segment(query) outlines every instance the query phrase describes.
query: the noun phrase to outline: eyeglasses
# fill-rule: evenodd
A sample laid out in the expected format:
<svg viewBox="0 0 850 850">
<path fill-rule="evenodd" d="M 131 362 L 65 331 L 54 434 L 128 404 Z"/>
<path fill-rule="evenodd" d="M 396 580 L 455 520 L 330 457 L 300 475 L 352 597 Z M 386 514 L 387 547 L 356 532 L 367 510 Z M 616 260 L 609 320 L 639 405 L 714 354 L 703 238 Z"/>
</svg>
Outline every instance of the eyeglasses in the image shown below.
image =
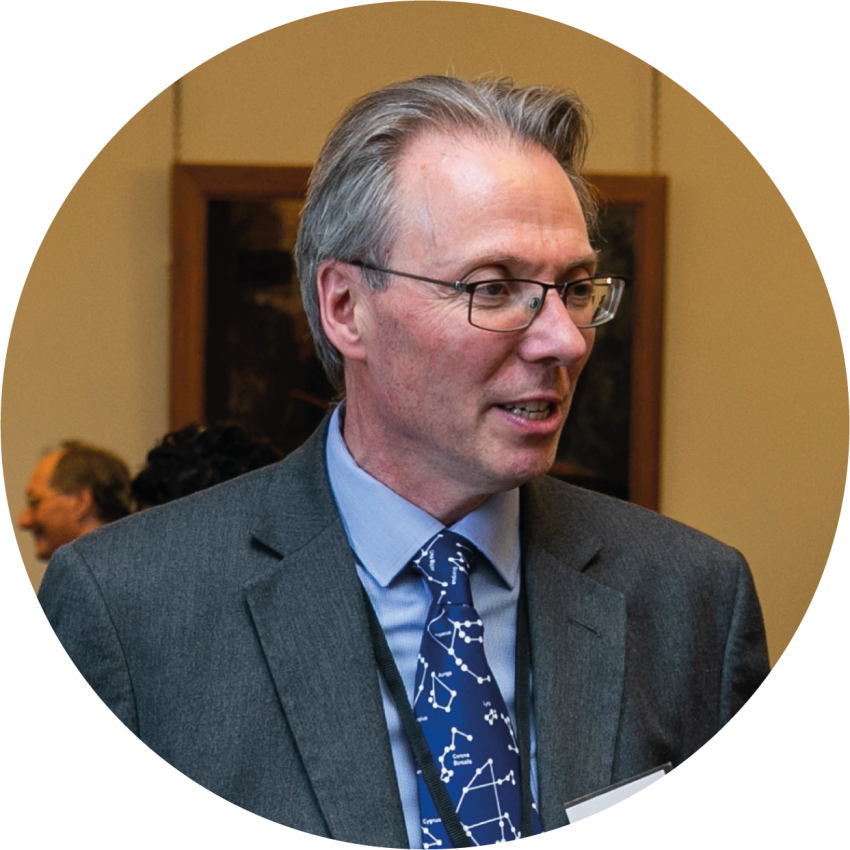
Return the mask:
<svg viewBox="0 0 850 850">
<path fill-rule="evenodd" d="M 468 322 L 474 327 L 492 332 L 512 332 L 527 329 L 542 308 L 549 289 L 556 289 L 576 327 L 580 329 L 594 328 L 614 319 L 623 293 L 630 280 L 624 277 L 599 275 L 559 284 L 553 284 L 521 279 L 496 279 L 471 282 L 450 282 L 391 270 L 360 261 L 351 261 L 351 265 L 383 273 L 452 288 L 457 292 L 469 294 Z"/>
<path fill-rule="evenodd" d="M 29 492 L 25 495 L 26 505 L 31 512 L 36 512 L 38 509 L 45 501 L 53 496 L 67 495 L 59 491 L 50 488 L 41 494 L 37 494 Z"/>
</svg>

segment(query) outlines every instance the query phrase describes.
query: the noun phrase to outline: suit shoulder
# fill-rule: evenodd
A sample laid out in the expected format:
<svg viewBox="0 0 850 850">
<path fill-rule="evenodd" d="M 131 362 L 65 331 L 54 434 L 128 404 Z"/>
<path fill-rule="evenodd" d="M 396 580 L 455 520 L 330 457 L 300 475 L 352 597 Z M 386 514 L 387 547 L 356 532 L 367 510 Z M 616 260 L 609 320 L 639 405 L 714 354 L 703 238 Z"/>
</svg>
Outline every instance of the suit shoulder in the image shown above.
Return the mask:
<svg viewBox="0 0 850 850">
<path fill-rule="evenodd" d="M 101 528 L 78 539 L 72 545 L 82 556 L 142 537 L 151 549 L 191 540 L 196 545 L 231 528 L 244 528 L 245 519 L 251 516 L 262 502 L 275 474 L 274 465 L 248 473 L 215 486 L 165 504 L 147 509 Z"/>
<path fill-rule="evenodd" d="M 135 540 L 152 550 L 164 549 L 168 552 L 191 550 L 219 549 L 238 539 L 243 540 L 270 518 L 279 529 L 296 534 L 313 532 L 334 515 L 334 505 L 324 461 L 324 440 L 326 429 L 325 425 L 304 445 L 283 460 L 158 507 L 148 509 L 86 535 L 73 544 L 82 555 L 118 545 L 132 545 Z"/>
<path fill-rule="evenodd" d="M 699 530 L 640 506 L 598 493 L 546 476 L 531 483 L 525 490 L 525 502 L 534 515 L 535 522 L 554 533 L 566 531 L 568 535 L 595 536 L 609 552 L 624 548 L 634 554 L 641 553 L 647 557 L 655 554 L 666 561 L 673 555 L 685 559 L 690 554 L 702 561 L 719 559 L 740 562 L 743 557 L 734 548 Z"/>
<path fill-rule="evenodd" d="M 328 528 L 338 517 L 324 467 L 323 443 L 315 439 L 282 461 L 164 505 L 148 509 L 83 536 L 68 547 L 105 588 L 113 582 L 131 582 L 140 592 L 143 588 L 232 587 L 263 575 L 281 557 L 305 544 Z"/>
<path fill-rule="evenodd" d="M 700 531 L 641 507 L 548 478 L 539 479 L 523 490 L 523 540 L 536 540 L 535 551 L 543 550 L 551 557 L 550 564 L 559 562 L 608 587 L 624 594 L 629 610 L 637 620 L 655 621 L 660 614 L 681 626 L 681 634 L 688 634 L 688 620 L 722 621 L 719 633 L 725 634 L 734 612 L 743 604 L 757 606 L 751 572 L 742 554 L 732 547 Z"/>
</svg>

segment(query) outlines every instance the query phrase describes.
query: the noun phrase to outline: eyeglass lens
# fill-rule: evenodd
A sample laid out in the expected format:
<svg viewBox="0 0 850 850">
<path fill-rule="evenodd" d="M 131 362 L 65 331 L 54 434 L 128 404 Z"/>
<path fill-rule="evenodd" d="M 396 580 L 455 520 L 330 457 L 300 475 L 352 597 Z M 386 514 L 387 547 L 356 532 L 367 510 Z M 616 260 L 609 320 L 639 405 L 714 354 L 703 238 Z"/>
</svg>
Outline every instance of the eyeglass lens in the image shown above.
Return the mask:
<svg viewBox="0 0 850 850">
<path fill-rule="evenodd" d="M 497 280 L 477 284 L 471 294 L 469 319 L 472 324 L 483 329 L 500 331 L 519 330 L 527 327 L 542 307 L 547 292 L 547 288 L 536 282 L 516 280 Z M 590 328 L 611 320 L 616 310 L 622 290 L 622 280 L 601 278 L 579 282 L 567 287 L 563 295 L 563 300 L 569 314 L 578 328 Z"/>
</svg>

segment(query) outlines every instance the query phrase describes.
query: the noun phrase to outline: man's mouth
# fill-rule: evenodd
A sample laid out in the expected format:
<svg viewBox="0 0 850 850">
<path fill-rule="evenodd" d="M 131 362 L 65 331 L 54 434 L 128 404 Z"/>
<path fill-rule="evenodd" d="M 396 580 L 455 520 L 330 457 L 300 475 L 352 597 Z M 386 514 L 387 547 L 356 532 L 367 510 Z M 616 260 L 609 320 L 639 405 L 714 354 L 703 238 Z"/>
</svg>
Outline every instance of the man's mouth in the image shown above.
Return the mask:
<svg viewBox="0 0 850 850">
<path fill-rule="evenodd" d="M 547 418 L 551 415 L 553 406 L 550 402 L 540 401 L 528 401 L 523 402 L 510 403 L 499 406 L 515 415 L 531 420 L 542 420 Z"/>
</svg>

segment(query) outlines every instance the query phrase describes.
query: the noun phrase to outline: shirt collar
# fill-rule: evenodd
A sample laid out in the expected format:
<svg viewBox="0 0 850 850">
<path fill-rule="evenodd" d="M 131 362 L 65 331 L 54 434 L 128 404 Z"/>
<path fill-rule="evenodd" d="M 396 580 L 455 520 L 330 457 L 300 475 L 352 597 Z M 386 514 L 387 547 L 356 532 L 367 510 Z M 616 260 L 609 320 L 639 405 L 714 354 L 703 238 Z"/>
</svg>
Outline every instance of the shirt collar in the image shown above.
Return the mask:
<svg viewBox="0 0 850 850">
<path fill-rule="evenodd" d="M 326 448 L 326 458 L 331 487 L 351 546 L 364 567 L 381 586 L 387 587 L 405 567 L 418 549 L 444 527 L 440 522 L 390 489 L 358 466 L 349 452 L 342 436 L 342 405 L 333 410 Z M 492 495 L 478 508 L 450 528 L 473 542 L 489 560 L 505 584 L 512 589 L 518 577 L 520 557 L 519 530 L 519 490 L 512 490 Z"/>
</svg>

